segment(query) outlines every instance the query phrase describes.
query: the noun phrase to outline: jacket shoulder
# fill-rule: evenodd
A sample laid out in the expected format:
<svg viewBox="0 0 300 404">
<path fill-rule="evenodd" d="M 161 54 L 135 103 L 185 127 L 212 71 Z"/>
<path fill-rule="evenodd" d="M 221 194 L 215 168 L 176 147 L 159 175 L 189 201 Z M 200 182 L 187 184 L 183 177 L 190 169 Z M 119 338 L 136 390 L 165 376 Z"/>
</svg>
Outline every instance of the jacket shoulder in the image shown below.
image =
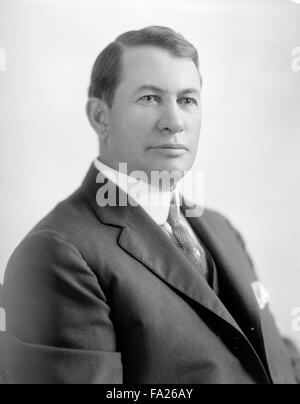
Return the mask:
<svg viewBox="0 0 300 404">
<path fill-rule="evenodd" d="M 218 211 L 211 209 L 205 209 L 203 215 L 203 219 L 209 226 L 213 228 L 217 231 L 224 230 L 229 231 L 239 242 L 243 247 L 245 250 L 246 246 L 246 243 L 244 239 L 239 230 L 232 224 L 231 220 L 229 220 L 227 216 L 224 215 Z"/>
</svg>

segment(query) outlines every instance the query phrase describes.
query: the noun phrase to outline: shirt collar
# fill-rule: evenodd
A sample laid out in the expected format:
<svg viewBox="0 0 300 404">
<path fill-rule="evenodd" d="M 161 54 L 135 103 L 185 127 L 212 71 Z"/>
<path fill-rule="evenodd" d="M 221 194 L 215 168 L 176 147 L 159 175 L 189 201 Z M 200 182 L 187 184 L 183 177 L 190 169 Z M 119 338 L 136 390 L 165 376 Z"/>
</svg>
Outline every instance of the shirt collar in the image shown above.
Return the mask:
<svg viewBox="0 0 300 404">
<path fill-rule="evenodd" d="M 180 203 L 179 184 L 177 184 L 176 188 L 173 192 L 167 191 L 160 191 L 155 187 L 141 181 L 120 171 L 118 171 L 106 165 L 98 159 L 94 159 L 94 165 L 98 171 L 99 171 L 126 193 L 130 195 L 137 204 L 141 206 L 152 219 L 159 225 L 164 225 L 167 221 L 171 201 L 174 196 L 178 211 L 178 215 L 180 212 Z"/>
</svg>

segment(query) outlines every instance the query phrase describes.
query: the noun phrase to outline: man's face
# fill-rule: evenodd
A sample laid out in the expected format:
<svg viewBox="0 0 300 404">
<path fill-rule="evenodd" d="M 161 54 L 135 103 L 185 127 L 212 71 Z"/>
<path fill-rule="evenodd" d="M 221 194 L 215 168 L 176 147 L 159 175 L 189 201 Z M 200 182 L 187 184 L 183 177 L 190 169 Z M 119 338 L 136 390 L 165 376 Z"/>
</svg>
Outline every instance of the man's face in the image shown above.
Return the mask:
<svg viewBox="0 0 300 404">
<path fill-rule="evenodd" d="M 192 60 L 175 57 L 165 50 L 150 46 L 126 49 L 123 56 L 123 73 L 121 82 L 116 91 L 112 107 L 108 112 L 108 137 L 103 161 L 117 169 L 120 162 L 127 163 L 129 173 L 135 170 L 140 170 L 146 173 L 150 180 L 151 172 L 165 170 L 170 173 L 176 171 L 180 173 L 179 179 L 192 167 L 197 153 L 201 124 L 201 108 L 200 99 L 201 85 L 199 72 Z M 185 147 L 180 149 L 159 148 L 161 145 L 180 144 Z"/>
</svg>

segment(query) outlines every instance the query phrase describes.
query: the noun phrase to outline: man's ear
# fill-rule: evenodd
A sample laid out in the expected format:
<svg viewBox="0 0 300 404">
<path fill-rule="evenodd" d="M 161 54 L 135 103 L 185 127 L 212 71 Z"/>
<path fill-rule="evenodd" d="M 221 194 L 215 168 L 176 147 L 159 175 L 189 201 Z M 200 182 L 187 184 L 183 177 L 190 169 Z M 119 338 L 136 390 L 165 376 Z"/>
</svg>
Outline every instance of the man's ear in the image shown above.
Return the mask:
<svg viewBox="0 0 300 404">
<path fill-rule="evenodd" d="M 93 128 L 100 138 L 101 139 L 105 139 L 108 134 L 108 110 L 109 108 L 105 101 L 95 97 L 91 97 L 88 101 L 86 107 L 86 113 L 90 123 Z"/>
</svg>

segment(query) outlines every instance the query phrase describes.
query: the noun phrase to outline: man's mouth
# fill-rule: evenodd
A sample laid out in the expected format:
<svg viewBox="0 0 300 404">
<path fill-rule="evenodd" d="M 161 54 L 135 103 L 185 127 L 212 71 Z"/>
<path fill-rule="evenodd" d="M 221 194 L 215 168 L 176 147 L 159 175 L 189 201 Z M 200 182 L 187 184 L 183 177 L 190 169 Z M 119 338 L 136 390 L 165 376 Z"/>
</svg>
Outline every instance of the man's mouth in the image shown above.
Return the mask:
<svg viewBox="0 0 300 404">
<path fill-rule="evenodd" d="M 148 149 L 158 153 L 163 154 L 166 156 L 175 157 L 181 156 L 187 152 L 187 147 L 181 144 L 161 144 L 163 145 L 149 147 Z"/>
<path fill-rule="evenodd" d="M 176 144 L 173 143 L 169 144 L 164 144 L 156 146 L 151 147 L 149 148 L 158 149 L 168 149 L 187 150 L 187 147 L 185 145 L 181 144 Z"/>
</svg>

